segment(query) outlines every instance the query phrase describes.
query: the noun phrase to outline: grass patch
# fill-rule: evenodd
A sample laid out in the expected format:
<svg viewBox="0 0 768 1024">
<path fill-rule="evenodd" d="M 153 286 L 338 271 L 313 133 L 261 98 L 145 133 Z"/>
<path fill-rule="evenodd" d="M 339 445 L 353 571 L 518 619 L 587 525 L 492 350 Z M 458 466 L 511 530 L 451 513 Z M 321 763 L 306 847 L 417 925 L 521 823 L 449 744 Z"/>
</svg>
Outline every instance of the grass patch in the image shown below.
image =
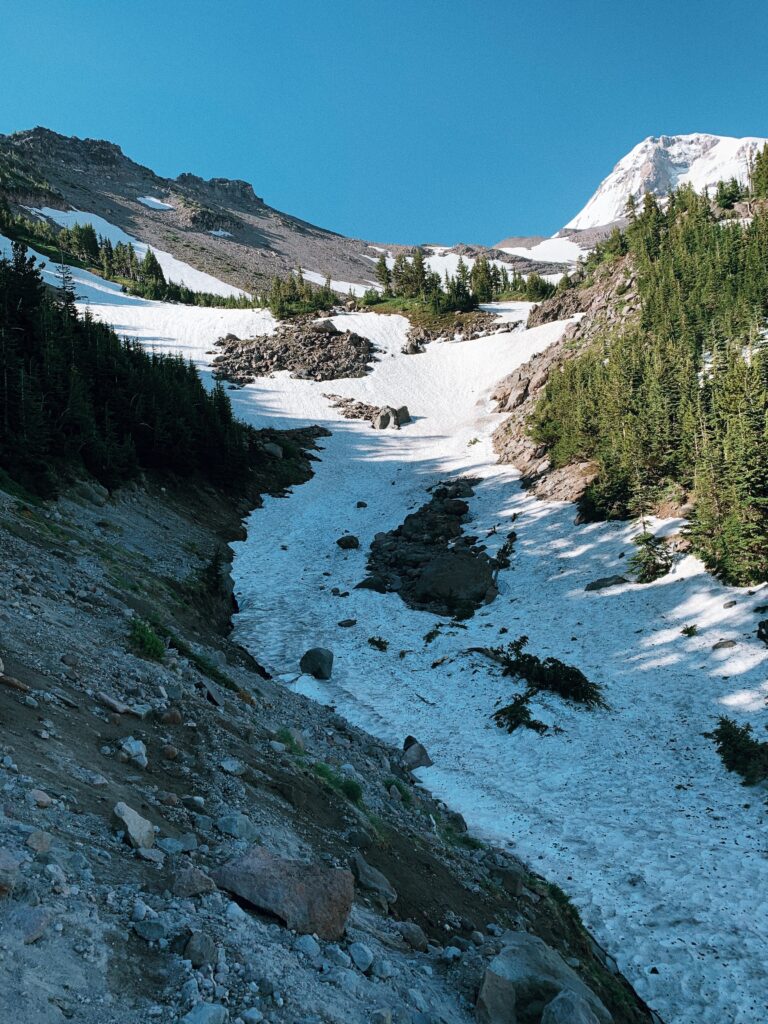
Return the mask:
<svg viewBox="0 0 768 1024">
<path fill-rule="evenodd" d="M 132 620 L 129 636 L 130 644 L 136 654 L 148 660 L 157 661 L 162 661 L 166 648 L 165 644 L 155 631 L 151 624 L 142 619 L 136 618 Z"/>
<path fill-rule="evenodd" d="M 740 726 L 734 721 L 726 717 L 720 717 L 716 728 L 710 733 L 704 733 L 705 737 L 715 742 L 717 751 L 727 769 L 742 775 L 743 785 L 754 785 L 768 779 L 768 742 L 762 742 L 754 738 L 751 724 Z"/>
<path fill-rule="evenodd" d="M 361 807 L 363 800 L 363 791 L 361 786 L 356 780 L 340 775 L 328 764 L 321 762 L 314 765 L 314 771 L 321 778 L 333 789 L 341 794 L 353 804 Z"/>
<path fill-rule="evenodd" d="M 287 727 L 282 727 L 276 732 L 275 736 L 276 740 L 285 745 L 291 754 L 303 754 L 302 750 L 296 742 Z"/>
</svg>

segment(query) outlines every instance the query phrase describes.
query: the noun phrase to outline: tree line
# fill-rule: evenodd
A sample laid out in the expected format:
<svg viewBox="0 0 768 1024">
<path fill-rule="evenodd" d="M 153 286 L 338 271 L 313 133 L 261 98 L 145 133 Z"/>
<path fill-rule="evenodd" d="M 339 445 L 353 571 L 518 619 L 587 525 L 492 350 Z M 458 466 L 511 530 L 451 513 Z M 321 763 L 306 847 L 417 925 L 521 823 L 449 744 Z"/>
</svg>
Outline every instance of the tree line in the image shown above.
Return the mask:
<svg viewBox="0 0 768 1024">
<path fill-rule="evenodd" d="M 54 496 L 61 480 L 74 473 L 86 471 L 111 489 L 145 469 L 192 477 L 244 493 L 260 455 L 256 431 L 234 419 L 228 397 L 220 385 L 207 392 L 194 365 L 178 357 L 149 353 L 136 343 L 121 340 L 111 328 L 77 312 L 69 268 L 62 267 L 62 289 L 46 288 L 35 258 L 27 256 L 24 244 L 13 242 L 11 258 L 0 258 L 0 467 L 29 490 L 45 497 Z"/>
<path fill-rule="evenodd" d="M 554 466 L 594 459 L 600 472 L 582 500 L 582 513 L 591 519 L 643 515 L 667 501 L 693 497 L 691 539 L 709 567 L 733 584 L 751 584 L 768 577 L 768 347 L 765 340 L 768 309 L 768 212 L 758 204 L 749 220 L 718 219 L 709 198 L 686 186 L 674 192 L 663 210 L 653 195 L 646 195 L 641 211 L 629 208 L 629 225 L 600 245 L 586 261 L 587 279 L 598 265 L 626 259 L 636 277 L 641 309 L 639 322 L 600 334 L 585 350 L 552 374 L 530 424 L 534 437 L 548 446 Z M 757 198 L 768 196 L 768 146 L 754 163 L 750 194 Z"/>
</svg>

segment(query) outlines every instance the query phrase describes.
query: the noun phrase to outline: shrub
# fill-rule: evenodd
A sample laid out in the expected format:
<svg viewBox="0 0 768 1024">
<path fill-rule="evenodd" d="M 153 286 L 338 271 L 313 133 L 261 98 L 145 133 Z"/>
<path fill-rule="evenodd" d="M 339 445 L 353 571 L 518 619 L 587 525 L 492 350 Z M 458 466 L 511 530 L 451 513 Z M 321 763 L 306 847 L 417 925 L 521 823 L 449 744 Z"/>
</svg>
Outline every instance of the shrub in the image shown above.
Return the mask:
<svg viewBox="0 0 768 1024">
<path fill-rule="evenodd" d="M 634 538 L 634 543 L 637 549 L 629 560 L 629 568 L 635 573 L 637 582 L 643 584 L 652 582 L 668 573 L 672 565 L 672 556 L 667 545 L 663 539 L 656 538 L 653 534 L 646 531 Z"/>
<path fill-rule="evenodd" d="M 698 628 L 696 624 L 688 624 L 681 629 L 681 634 L 687 637 L 692 637 L 698 635 Z"/>
<path fill-rule="evenodd" d="M 355 780 L 342 776 L 331 768 L 328 764 L 322 762 L 315 765 L 314 769 L 317 775 L 321 777 L 331 788 L 341 793 L 351 802 L 357 805 L 362 804 L 363 791 L 361 785 Z"/>
<path fill-rule="evenodd" d="M 717 726 L 713 732 L 704 734 L 706 738 L 714 740 L 718 752 L 726 768 L 741 775 L 745 785 L 754 785 L 768 778 L 768 742 L 760 742 L 753 737 L 751 725 L 738 726 L 733 720 L 726 717 L 720 717 Z"/>
<path fill-rule="evenodd" d="M 378 636 L 373 636 L 368 638 L 368 644 L 375 649 L 382 651 L 386 651 L 388 648 L 388 641 Z"/>
<path fill-rule="evenodd" d="M 497 710 L 492 716 L 498 727 L 503 728 L 512 733 L 521 726 L 541 734 L 545 733 L 548 729 L 546 724 L 533 718 L 528 703 L 531 694 L 527 693 L 516 696 L 511 703 Z"/>
<path fill-rule="evenodd" d="M 528 636 L 523 636 L 501 648 L 492 649 L 491 656 L 502 664 L 504 675 L 519 677 L 528 683 L 529 691 L 533 693 L 542 690 L 556 693 L 567 700 L 590 707 L 608 707 L 603 698 L 600 685 L 589 681 L 578 668 L 566 664 L 558 659 L 550 657 L 541 660 L 538 656 L 523 652 L 528 643 Z"/>
<path fill-rule="evenodd" d="M 129 637 L 130 642 L 136 654 L 148 660 L 161 661 L 165 653 L 165 644 L 148 622 L 137 618 L 132 621 Z"/>
</svg>

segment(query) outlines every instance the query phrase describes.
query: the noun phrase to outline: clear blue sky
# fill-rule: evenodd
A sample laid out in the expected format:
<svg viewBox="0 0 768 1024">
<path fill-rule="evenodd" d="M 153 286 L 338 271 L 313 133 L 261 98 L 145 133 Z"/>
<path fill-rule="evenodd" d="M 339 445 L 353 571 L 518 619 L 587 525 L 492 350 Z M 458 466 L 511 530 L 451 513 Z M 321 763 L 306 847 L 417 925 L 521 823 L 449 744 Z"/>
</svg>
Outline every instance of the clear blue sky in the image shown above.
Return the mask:
<svg viewBox="0 0 768 1024">
<path fill-rule="evenodd" d="M 110 138 L 133 158 L 170 177 L 184 171 L 249 179 L 269 204 L 340 232 L 378 241 L 492 243 L 507 234 L 552 233 L 574 215 L 619 157 L 645 136 L 700 131 L 739 135 L 768 135 L 765 70 L 768 47 L 768 4 L 754 0 L 639 0 L 270 0 L 0 0 L 0 132 L 6 133 L 40 124 L 66 134 Z"/>
</svg>

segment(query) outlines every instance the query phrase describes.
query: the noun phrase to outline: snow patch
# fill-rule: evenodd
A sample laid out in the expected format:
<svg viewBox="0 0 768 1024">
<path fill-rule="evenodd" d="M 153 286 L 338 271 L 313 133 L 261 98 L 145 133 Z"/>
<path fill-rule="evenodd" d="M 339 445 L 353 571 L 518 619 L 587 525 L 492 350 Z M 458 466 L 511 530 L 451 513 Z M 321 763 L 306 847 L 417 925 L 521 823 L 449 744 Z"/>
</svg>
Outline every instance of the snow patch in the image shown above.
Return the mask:
<svg viewBox="0 0 768 1024">
<path fill-rule="evenodd" d="M 138 202 L 151 209 L 159 211 L 166 211 L 174 209 L 176 208 L 172 205 L 162 201 L 154 197 L 148 196 L 144 196 L 140 197 L 137 197 Z"/>
</svg>

